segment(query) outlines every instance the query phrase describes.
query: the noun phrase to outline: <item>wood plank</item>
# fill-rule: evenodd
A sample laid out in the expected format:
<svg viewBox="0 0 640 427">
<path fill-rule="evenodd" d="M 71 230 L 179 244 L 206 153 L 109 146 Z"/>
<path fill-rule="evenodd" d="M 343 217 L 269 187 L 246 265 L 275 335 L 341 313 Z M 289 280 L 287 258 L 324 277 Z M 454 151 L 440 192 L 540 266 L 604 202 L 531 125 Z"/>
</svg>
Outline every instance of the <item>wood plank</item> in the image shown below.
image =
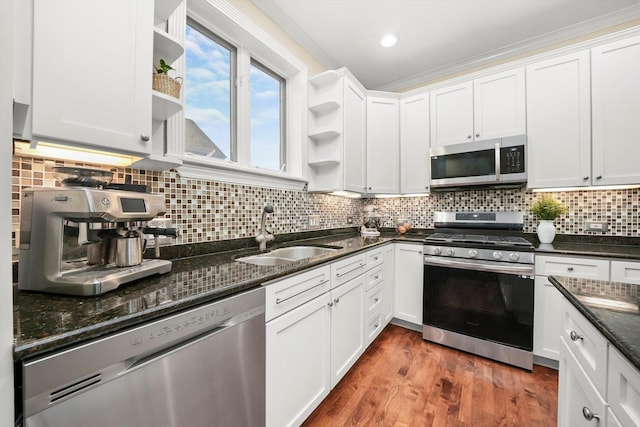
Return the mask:
<svg viewBox="0 0 640 427">
<path fill-rule="evenodd" d="M 420 333 L 389 324 L 330 394 L 302 425 L 309 427 L 322 426 L 369 426 L 420 427 L 459 426 L 487 427 L 504 426 L 555 426 L 557 422 L 557 371 L 536 365 L 531 372 L 425 341 Z"/>
</svg>

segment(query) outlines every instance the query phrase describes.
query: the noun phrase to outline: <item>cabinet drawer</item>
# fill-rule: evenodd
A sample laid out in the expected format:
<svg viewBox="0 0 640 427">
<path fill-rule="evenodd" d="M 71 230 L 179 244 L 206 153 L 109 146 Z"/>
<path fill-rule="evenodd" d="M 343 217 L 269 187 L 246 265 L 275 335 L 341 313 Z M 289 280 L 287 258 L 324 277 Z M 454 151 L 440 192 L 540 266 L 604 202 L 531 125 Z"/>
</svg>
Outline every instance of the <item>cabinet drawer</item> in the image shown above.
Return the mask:
<svg viewBox="0 0 640 427">
<path fill-rule="evenodd" d="M 374 249 L 367 252 L 367 269 L 370 269 L 379 266 L 383 264 L 383 248 L 378 248 L 380 249 Z"/>
<path fill-rule="evenodd" d="M 324 266 L 290 277 L 265 284 L 266 296 L 266 301 L 265 316 L 267 321 L 281 315 L 330 290 L 330 266 Z"/>
<path fill-rule="evenodd" d="M 573 257 L 561 257 L 539 256 L 535 256 L 535 274 L 547 276 L 553 275 L 601 280 L 609 280 L 609 261 L 604 259 L 583 258 Z"/>
<path fill-rule="evenodd" d="M 608 402 L 615 416 L 620 422 L 621 425 L 628 426 L 640 426 L 640 372 L 628 362 L 626 358 L 619 353 L 615 348 L 609 346 L 608 383 Z"/>
<path fill-rule="evenodd" d="M 378 267 L 373 269 L 367 272 L 367 277 L 366 288 L 367 292 L 377 286 L 381 284 L 383 280 L 383 266 Z"/>
<path fill-rule="evenodd" d="M 337 261 L 331 265 L 331 275 L 332 279 L 331 286 L 332 289 L 352 279 L 365 272 L 367 263 L 367 253 L 362 253 Z"/>
<path fill-rule="evenodd" d="M 619 261 L 613 260 L 611 263 L 611 281 L 627 283 L 634 284 L 640 284 L 640 262 L 623 261 Z"/>
<path fill-rule="evenodd" d="M 367 325 L 366 334 L 367 332 L 367 345 L 369 345 L 378 335 L 382 330 L 384 326 L 383 320 L 383 316 L 381 312 L 379 312 L 373 316 L 368 320 Z"/>
<path fill-rule="evenodd" d="M 367 319 L 377 310 L 382 306 L 383 302 L 383 291 L 382 287 L 375 287 L 371 292 L 367 292 Z"/>
<path fill-rule="evenodd" d="M 607 354 L 608 343 L 605 339 L 575 307 L 566 299 L 563 303 L 561 339 L 570 350 L 602 396 L 606 396 Z"/>
</svg>

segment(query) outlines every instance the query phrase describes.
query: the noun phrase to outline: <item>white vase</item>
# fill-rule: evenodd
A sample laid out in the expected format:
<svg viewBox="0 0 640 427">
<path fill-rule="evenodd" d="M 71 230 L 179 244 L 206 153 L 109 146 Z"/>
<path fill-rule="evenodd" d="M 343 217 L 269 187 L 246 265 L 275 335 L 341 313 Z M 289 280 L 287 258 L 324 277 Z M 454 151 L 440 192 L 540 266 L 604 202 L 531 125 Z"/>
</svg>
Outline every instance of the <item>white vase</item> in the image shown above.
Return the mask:
<svg viewBox="0 0 640 427">
<path fill-rule="evenodd" d="M 552 243 L 555 237 L 556 233 L 556 229 L 553 223 L 553 220 L 541 220 L 537 228 L 537 233 L 539 241 L 543 244 L 547 244 Z"/>
</svg>

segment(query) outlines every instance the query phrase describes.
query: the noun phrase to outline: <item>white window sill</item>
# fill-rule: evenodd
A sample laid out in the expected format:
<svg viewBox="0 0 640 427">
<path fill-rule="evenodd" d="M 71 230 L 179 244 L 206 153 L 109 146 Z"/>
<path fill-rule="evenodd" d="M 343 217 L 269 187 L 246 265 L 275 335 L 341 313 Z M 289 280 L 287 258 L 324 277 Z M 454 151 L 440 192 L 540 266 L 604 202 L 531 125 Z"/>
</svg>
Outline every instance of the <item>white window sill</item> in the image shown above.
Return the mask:
<svg viewBox="0 0 640 427">
<path fill-rule="evenodd" d="M 293 176 L 276 171 L 243 166 L 227 161 L 221 161 L 210 159 L 196 158 L 189 156 L 180 157 L 183 164 L 176 168 L 179 175 L 186 178 L 210 180 L 239 184 L 286 190 L 299 191 L 303 190 L 308 181 L 306 178 Z"/>
</svg>

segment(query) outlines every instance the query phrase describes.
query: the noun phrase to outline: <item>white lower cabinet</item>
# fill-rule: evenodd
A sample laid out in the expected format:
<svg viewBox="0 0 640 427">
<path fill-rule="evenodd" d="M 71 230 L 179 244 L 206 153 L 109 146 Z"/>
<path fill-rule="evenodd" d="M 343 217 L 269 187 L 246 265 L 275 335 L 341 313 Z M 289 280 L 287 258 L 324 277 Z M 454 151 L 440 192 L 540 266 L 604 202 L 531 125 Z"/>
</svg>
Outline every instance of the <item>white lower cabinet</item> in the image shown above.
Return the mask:
<svg viewBox="0 0 640 427">
<path fill-rule="evenodd" d="M 331 310 L 331 388 L 334 388 L 337 384 L 363 353 L 365 348 L 365 333 L 364 329 L 365 309 L 365 289 L 366 275 L 361 275 L 331 291 Z"/>
<path fill-rule="evenodd" d="M 616 423 L 606 425 L 640 426 L 640 374 L 637 369 L 630 364 L 617 350 L 610 346 L 609 351 L 607 393 L 607 398 Z"/>
<path fill-rule="evenodd" d="M 271 321 L 266 323 L 266 425 L 276 427 L 300 425 L 331 391 L 330 347 L 331 343 L 331 294 L 327 293 Z"/>
<path fill-rule="evenodd" d="M 384 278 L 383 287 L 383 298 L 382 311 L 384 324 L 385 326 L 390 322 L 393 317 L 393 310 L 395 274 L 395 244 L 393 245 L 388 245 L 383 247 L 383 257 L 384 261 L 383 268 L 383 274 Z"/>
<path fill-rule="evenodd" d="M 424 266 L 423 261 L 422 244 L 399 243 L 395 245 L 395 256 L 394 305 L 394 317 L 416 325 L 422 325 L 423 289 L 423 272 Z"/>
<path fill-rule="evenodd" d="M 386 299 L 385 261 L 391 244 L 342 259 L 333 263 L 267 284 L 266 305 L 266 427 L 298 426 L 302 423 L 338 383 L 363 353 L 370 342 L 383 329 L 385 312 L 383 303 Z"/>
<path fill-rule="evenodd" d="M 562 302 L 564 298 L 546 276 L 535 276 L 534 305 L 534 336 L 533 349 L 534 355 L 544 357 L 555 361 L 559 361 L 560 345 L 560 332 L 558 326 L 561 320 Z"/>
<path fill-rule="evenodd" d="M 606 405 L 604 400 L 586 374 L 566 344 L 563 337 L 560 361 L 558 396 L 558 426 L 564 427 L 596 426 L 601 427 L 605 426 Z"/>
</svg>

